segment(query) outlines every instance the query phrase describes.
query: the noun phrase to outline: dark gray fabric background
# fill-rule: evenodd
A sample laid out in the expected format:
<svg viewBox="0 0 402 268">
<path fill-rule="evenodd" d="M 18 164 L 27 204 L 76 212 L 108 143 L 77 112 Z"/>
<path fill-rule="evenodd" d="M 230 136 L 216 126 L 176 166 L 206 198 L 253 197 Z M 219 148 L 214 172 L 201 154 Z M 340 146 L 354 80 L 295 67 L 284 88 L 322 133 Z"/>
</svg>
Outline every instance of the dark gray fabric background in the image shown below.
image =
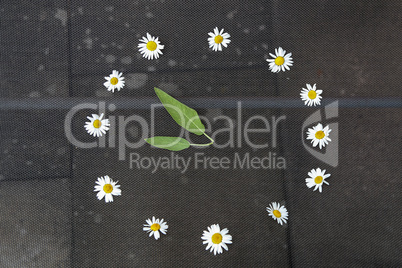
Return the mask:
<svg viewBox="0 0 402 268">
<path fill-rule="evenodd" d="M 401 218 L 401 28 L 402 1 L 168 1 L 121 1 L 77 0 L 52 1 L 2 0 L 0 8 L 0 267 L 402 267 Z M 253 135 L 255 143 L 270 143 L 270 148 L 257 150 L 243 144 L 241 148 L 191 148 L 175 154 L 192 158 L 197 151 L 206 155 L 233 158 L 236 153 L 262 157 L 271 152 L 286 158 L 286 169 L 236 169 L 221 170 L 191 168 L 183 175 L 179 169 L 157 171 L 130 169 L 128 160 L 118 161 L 118 148 L 81 149 L 70 144 L 64 132 L 64 119 L 72 106 L 85 102 L 115 104 L 117 108 L 107 116 L 140 116 L 150 118 L 149 104 L 158 102 L 153 90 L 154 86 L 160 87 L 208 118 L 224 114 L 236 120 L 236 101 L 244 102 L 243 120 L 255 115 L 287 117 L 280 125 L 277 148 L 273 148 L 270 134 Z M 298 93 L 308 82 L 323 90 L 324 105 L 339 99 L 339 117 L 332 120 L 339 123 L 339 167 L 332 167 L 314 158 L 303 147 L 301 140 L 302 124 L 309 115 L 322 107 L 304 107 Z M 234 241 L 223 254 L 216 256 L 206 251 L 201 239 L 202 231 L 215 222 L 229 229 Z M 110 204 L 97 200 L 93 188 L 96 178 L 105 174 L 119 181 L 123 193 Z M 138 39 L 147 32 L 159 37 L 165 48 L 160 59 L 151 61 L 142 58 L 137 49 Z M 289 72 L 271 73 L 265 60 L 279 45 L 293 54 L 294 65 Z M 169 223 L 168 235 L 156 241 L 142 231 L 142 224 L 152 216 L 163 218 Z M 219 54 L 208 49 L 207 34 L 216 26 L 230 33 L 232 42 Z M 306 187 L 304 180 L 311 168 L 325 168 L 331 175 L 321 194 Z M 160 135 L 177 135 L 180 129 L 164 110 L 157 110 L 156 133 Z M 103 87 L 104 78 L 115 69 L 124 72 L 127 84 L 122 91 L 112 94 Z M 82 110 L 73 117 L 73 133 L 79 140 L 88 142 L 96 140 L 85 132 L 84 123 L 92 110 Z M 281 226 L 269 217 L 265 209 L 273 201 L 286 205 L 289 212 L 288 224 Z M 150 157 L 170 156 L 170 152 L 145 146 L 137 149 L 127 149 L 126 156 L 133 152 Z M 133 142 L 140 138 L 138 125 L 129 124 L 126 129 L 126 137 Z M 212 125 L 212 131 L 224 127 L 219 122 Z M 228 138 L 223 136 L 216 140 L 222 143 Z"/>
</svg>

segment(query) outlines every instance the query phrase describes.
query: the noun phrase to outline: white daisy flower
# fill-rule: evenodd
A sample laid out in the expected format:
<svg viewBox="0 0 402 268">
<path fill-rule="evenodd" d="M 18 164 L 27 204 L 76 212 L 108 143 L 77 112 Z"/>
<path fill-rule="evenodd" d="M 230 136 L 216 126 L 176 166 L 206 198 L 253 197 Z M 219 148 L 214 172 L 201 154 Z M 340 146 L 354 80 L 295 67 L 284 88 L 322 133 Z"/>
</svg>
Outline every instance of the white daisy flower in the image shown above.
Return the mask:
<svg viewBox="0 0 402 268">
<path fill-rule="evenodd" d="M 280 206 L 280 204 L 275 202 L 272 202 L 266 209 L 269 215 L 270 216 L 280 224 L 283 225 L 283 223 L 286 223 L 288 218 L 288 214 L 287 210 L 284 206 Z"/>
<path fill-rule="evenodd" d="M 322 90 L 316 90 L 316 85 L 315 83 L 312 87 L 310 84 L 306 84 L 307 88 L 308 89 L 303 88 L 300 94 L 303 101 L 305 101 L 305 105 L 312 106 L 314 103 L 314 107 L 315 106 L 320 104 L 320 99 L 323 98 L 319 95 L 322 93 Z"/>
<path fill-rule="evenodd" d="M 293 66 L 293 62 L 292 57 L 291 58 L 292 53 L 284 54 L 287 52 L 280 47 L 276 49 L 275 50 L 275 55 L 271 53 L 269 53 L 272 58 L 273 56 L 273 59 L 267 59 L 265 60 L 269 62 L 269 67 L 272 72 L 279 72 L 280 70 L 285 71 L 286 68 L 286 70 L 290 70 L 289 66 Z"/>
<path fill-rule="evenodd" d="M 147 37 L 142 37 L 142 39 L 138 39 L 143 43 L 138 44 L 138 48 L 140 48 L 139 50 L 142 55 L 149 60 L 155 58 L 155 59 L 159 58 L 159 54 L 164 54 L 160 51 L 164 48 L 164 45 L 161 45 L 159 40 L 158 42 L 158 37 L 154 37 L 147 33 Z"/>
<path fill-rule="evenodd" d="M 228 234 L 229 230 L 226 228 L 220 230 L 219 224 L 214 224 L 209 227 L 207 227 L 209 231 L 202 231 L 204 232 L 201 238 L 204 240 L 202 244 L 208 244 L 206 248 L 206 250 L 210 249 L 210 252 L 214 251 L 214 255 L 223 253 L 222 247 L 226 250 L 228 251 L 228 247 L 227 244 L 232 244 L 232 236 Z"/>
<path fill-rule="evenodd" d="M 122 77 L 122 73 L 120 71 L 120 74 L 117 70 L 113 70 L 111 74 L 107 77 L 103 77 L 107 80 L 104 84 L 104 86 L 109 90 L 107 91 L 112 91 L 114 94 L 114 90 L 117 89 L 119 91 L 123 88 L 125 84 L 124 77 Z"/>
<path fill-rule="evenodd" d="M 231 37 L 229 36 L 231 35 L 227 33 L 223 33 L 224 29 L 223 28 L 220 32 L 217 27 L 215 27 L 214 32 L 210 32 L 207 34 L 211 37 L 208 38 L 209 43 L 209 47 L 213 49 L 215 51 L 222 51 L 222 46 L 227 47 L 227 45 L 232 41 L 228 39 Z"/>
<path fill-rule="evenodd" d="M 316 147 L 318 143 L 319 144 L 319 148 L 325 147 L 325 145 L 332 140 L 328 137 L 330 132 L 333 130 L 329 129 L 329 128 L 328 124 L 324 129 L 321 123 L 318 124 L 318 125 L 312 128 L 309 128 L 307 134 L 307 138 L 308 140 L 311 139 L 313 144 L 313 147 Z"/>
<path fill-rule="evenodd" d="M 324 183 L 328 185 L 330 184 L 324 180 L 332 175 L 330 174 L 325 174 L 325 171 L 327 170 L 322 170 L 319 168 L 315 169 L 313 169 L 307 174 L 311 177 L 305 179 L 307 187 L 310 188 L 314 186 L 315 186 L 314 191 L 316 191 L 318 187 L 320 194 L 322 191 L 322 184 Z"/>
<path fill-rule="evenodd" d="M 119 189 L 120 185 L 116 185 L 118 181 L 114 182 L 113 181 L 110 177 L 106 175 L 106 176 L 98 178 L 96 182 L 97 185 L 94 186 L 94 191 L 98 191 L 97 196 L 97 197 L 100 201 L 103 197 L 105 197 L 105 201 L 106 203 L 111 202 L 113 202 L 113 195 L 121 195 L 121 189 Z"/>
<path fill-rule="evenodd" d="M 165 235 L 167 235 L 166 234 L 168 227 L 167 222 L 164 222 L 164 219 L 158 220 L 160 219 L 155 219 L 154 215 L 152 218 L 152 219 L 153 220 L 149 219 L 146 220 L 147 224 L 144 224 L 143 231 L 149 232 L 149 236 L 150 238 L 153 234 L 154 236 L 154 237 L 157 241 L 160 237 L 160 232 Z"/>
<path fill-rule="evenodd" d="M 99 116 L 96 114 L 92 114 L 92 117 L 86 117 L 91 121 L 85 123 L 85 128 L 89 134 L 93 135 L 94 136 L 99 137 L 106 133 L 107 130 L 109 130 L 110 122 L 109 124 L 109 119 L 102 119 L 103 117 L 103 113 Z"/>
</svg>

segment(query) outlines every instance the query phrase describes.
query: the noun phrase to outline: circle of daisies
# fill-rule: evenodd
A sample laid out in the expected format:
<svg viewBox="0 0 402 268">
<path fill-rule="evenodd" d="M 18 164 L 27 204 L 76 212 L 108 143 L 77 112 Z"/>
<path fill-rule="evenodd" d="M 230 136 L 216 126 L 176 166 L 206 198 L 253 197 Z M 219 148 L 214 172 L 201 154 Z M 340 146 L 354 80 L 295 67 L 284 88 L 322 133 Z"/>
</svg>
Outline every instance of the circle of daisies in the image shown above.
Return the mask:
<svg viewBox="0 0 402 268">
<path fill-rule="evenodd" d="M 232 238 L 227 228 L 222 228 L 217 224 L 213 224 L 205 229 L 201 238 L 206 246 L 206 250 L 214 253 L 214 255 L 222 253 L 229 250 L 228 244 L 232 244 Z M 106 204 L 113 202 L 113 196 L 121 196 L 121 190 L 118 181 L 113 181 L 108 175 L 97 178 L 94 188 L 98 200 L 104 199 Z M 164 47 L 159 40 L 159 38 L 148 33 L 139 40 L 138 48 L 141 55 L 148 60 L 157 59 L 163 54 L 162 51 Z M 270 58 L 265 60 L 269 63 L 269 70 L 274 73 L 289 71 L 293 63 L 292 53 L 287 53 L 281 46 L 275 49 L 275 54 L 269 52 Z M 328 125 L 325 127 L 320 123 L 307 130 L 307 140 L 311 140 L 312 146 L 315 147 L 318 145 L 320 149 L 326 146 L 331 140 L 329 137 L 331 130 Z M 104 118 L 103 112 L 101 115 L 93 114 L 86 118 L 90 121 L 85 123 L 85 128 L 89 134 L 95 137 L 100 137 L 108 131 L 110 126 L 109 119 Z M 230 41 L 230 34 L 225 32 L 223 28 L 215 27 L 213 31 L 208 33 L 208 40 L 209 48 L 215 51 L 222 51 L 223 48 L 227 48 Z M 142 229 L 157 241 L 162 235 L 167 235 L 168 224 L 162 219 L 154 217 L 146 219 Z M 321 194 L 323 184 L 330 185 L 326 180 L 332 175 L 326 174 L 326 170 L 316 168 L 307 173 L 309 177 L 305 179 L 306 185 L 309 189 L 314 187 L 313 191 L 318 190 Z M 306 88 L 302 88 L 300 96 L 305 105 L 310 106 L 320 105 L 322 97 L 322 90 L 316 88 L 316 84 L 312 85 L 306 83 Z M 268 215 L 280 225 L 286 224 L 288 220 L 288 212 L 285 206 L 277 202 L 272 202 L 266 209 Z M 114 92 L 123 89 L 125 82 L 123 73 L 114 69 L 109 76 L 105 76 L 106 81 L 104 84 L 108 91 Z"/>
</svg>

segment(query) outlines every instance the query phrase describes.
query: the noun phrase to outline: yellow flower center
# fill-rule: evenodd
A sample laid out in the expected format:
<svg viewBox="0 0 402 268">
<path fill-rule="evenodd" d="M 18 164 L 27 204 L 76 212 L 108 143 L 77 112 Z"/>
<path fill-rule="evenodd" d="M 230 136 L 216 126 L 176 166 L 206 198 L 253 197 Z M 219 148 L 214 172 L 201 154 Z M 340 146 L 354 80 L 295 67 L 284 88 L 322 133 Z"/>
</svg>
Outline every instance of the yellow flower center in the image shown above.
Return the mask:
<svg viewBox="0 0 402 268">
<path fill-rule="evenodd" d="M 151 228 L 152 231 L 158 231 L 160 229 L 160 225 L 157 223 L 153 223 L 155 224 L 152 224 L 150 228 Z"/>
<path fill-rule="evenodd" d="M 118 78 L 114 77 L 110 79 L 110 83 L 113 85 L 116 85 L 118 82 Z"/>
<path fill-rule="evenodd" d="M 314 90 L 310 90 L 308 93 L 308 97 L 311 99 L 315 99 L 317 95 L 315 91 Z"/>
<path fill-rule="evenodd" d="M 317 131 L 315 134 L 315 136 L 317 139 L 321 139 L 325 137 L 325 133 L 324 132 L 320 130 L 321 131 Z"/>
<path fill-rule="evenodd" d="M 94 128 L 100 128 L 101 126 L 102 125 L 100 120 L 96 119 L 93 123 Z"/>
<path fill-rule="evenodd" d="M 156 50 L 157 46 L 156 42 L 152 41 L 149 41 L 146 46 L 149 51 L 153 51 Z"/>
<path fill-rule="evenodd" d="M 279 210 L 274 210 L 273 213 L 275 217 L 280 218 L 281 216 L 281 212 L 280 214 Z"/>
<path fill-rule="evenodd" d="M 275 60 L 275 64 L 279 66 L 283 64 L 284 64 L 285 60 L 284 57 L 278 56 Z"/>
<path fill-rule="evenodd" d="M 103 191 L 106 193 L 111 193 L 113 190 L 113 186 L 110 184 L 105 184 L 103 187 Z"/>
<path fill-rule="evenodd" d="M 220 244 L 222 241 L 222 235 L 219 233 L 214 233 L 216 234 L 212 235 L 212 242 L 215 244 Z"/>
<path fill-rule="evenodd" d="M 317 176 L 314 180 L 315 183 L 318 184 L 322 183 L 323 179 L 323 177 L 321 176 Z"/>
<path fill-rule="evenodd" d="M 214 39 L 215 43 L 218 44 L 222 43 L 223 39 L 224 38 L 220 35 L 217 35 Z"/>
</svg>

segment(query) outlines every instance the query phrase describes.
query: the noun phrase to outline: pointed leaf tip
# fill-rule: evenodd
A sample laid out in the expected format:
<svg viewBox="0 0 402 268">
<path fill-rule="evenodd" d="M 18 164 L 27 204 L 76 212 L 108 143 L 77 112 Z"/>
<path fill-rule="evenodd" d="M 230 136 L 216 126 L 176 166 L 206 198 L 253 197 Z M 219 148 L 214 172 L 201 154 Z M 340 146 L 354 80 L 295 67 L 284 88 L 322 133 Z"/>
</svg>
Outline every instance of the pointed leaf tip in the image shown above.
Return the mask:
<svg viewBox="0 0 402 268">
<path fill-rule="evenodd" d="M 155 92 L 162 103 L 171 116 L 176 122 L 178 124 L 187 130 L 197 135 L 202 135 L 205 131 L 205 127 L 202 123 L 196 111 L 180 102 L 165 92 L 160 89 L 155 87 Z"/>
</svg>

